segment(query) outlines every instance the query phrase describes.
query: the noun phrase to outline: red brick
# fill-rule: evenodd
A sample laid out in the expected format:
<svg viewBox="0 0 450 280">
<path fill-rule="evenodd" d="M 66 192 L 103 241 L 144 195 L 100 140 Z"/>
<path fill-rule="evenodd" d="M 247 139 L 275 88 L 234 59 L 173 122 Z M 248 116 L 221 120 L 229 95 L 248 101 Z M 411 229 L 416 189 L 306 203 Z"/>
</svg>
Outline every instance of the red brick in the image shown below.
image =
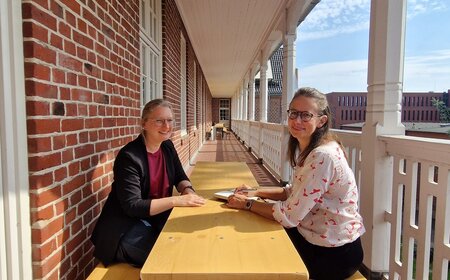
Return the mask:
<svg viewBox="0 0 450 280">
<path fill-rule="evenodd" d="M 26 107 L 27 113 L 28 115 L 37 116 L 42 116 L 40 115 L 46 116 L 50 115 L 50 107 L 48 102 L 39 101 L 29 100 L 30 101 L 26 101 Z"/>
<path fill-rule="evenodd" d="M 68 211 L 69 205 L 68 201 L 69 200 L 65 199 L 55 203 L 55 207 L 56 215 L 60 215 Z M 63 234 L 62 234 L 60 238 L 63 240 L 59 240 L 59 244 L 61 244 L 70 237 L 69 231 L 65 229 Z"/>
<path fill-rule="evenodd" d="M 65 78 L 65 72 L 60 69 L 56 68 L 53 68 L 52 71 L 52 81 L 55 83 L 59 83 L 64 84 L 66 79 Z"/>
<path fill-rule="evenodd" d="M 67 178 L 67 168 L 63 166 L 63 167 L 60 168 L 54 171 L 54 179 L 55 183 L 57 182 L 61 182 L 63 180 Z"/>
<path fill-rule="evenodd" d="M 51 205 L 49 206 L 35 211 L 31 211 L 31 215 L 32 219 L 31 218 L 32 223 L 34 223 L 40 220 L 48 220 L 54 217 L 55 214 L 53 210 L 53 205 Z"/>
<path fill-rule="evenodd" d="M 65 225 L 70 225 L 71 222 L 77 217 L 76 208 L 77 207 L 72 207 L 72 208 L 67 210 L 65 213 L 64 217 L 65 221 Z M 79 191 L 78 193 L 80 193 Z M 80 194 L 79 196 L 81 196 Z"/>
<path fill-rule="evenodd" d="M 41 171 L 46 169 L 52 167 L 58 166 L 61 162 L 61 153 L 57 152 L 52 154 L 46 155 L 33 156 L 29 156 L 29 171 Z"/>
<path fill-rule="evenodd" d="M 64 11 L 63 7 L 54 1 L 50 1 L 50 8 L 53 13 L 53 14 L 62 19 L 63 19 L 64 15 Z"/>
<path fill-rule="evenodd" d="M 67 69 L 72 70 L 77 72 L 81 72 L 82 70 L 82 63 L 78 60 L 70 56 L 66 55 L 62 53 L 59 53 L 58 56 L 58 65 Z"/>
<path fill-rule="evenodd" d="M 47 152 L 52 150 L 51 145 L 51 139 L 48 137 L 38 137 L 34 138 L 29 137 L 28 140 L 28 152 L 31 153 Z"/>
<path fill-rule="evenodd" d="M 36 59 L 52 64 L 56 64 L 56 55 L 55 51 L 51 49 L 47 46 L 39 44 L 38 42 L 30 41 L 25 41 L 24 44 L 24 57 L 27 58 L 32 58 Z"/>
<path fill-rule="evenodd" d="M 58 50 L 63 50 L 63 38 L 58 35 L 54 33 L 52 33 L 50 37 L 50 44 L 54 47 L 60 49 Z"/>
<path fill-rule="evenodd" d="M 28 120 L 27 121 L 27 131 L 29 135 L 36 135 L 49 133 L 60 132 L 60 120 L 58 119 L 30 119 Z"/>
<path fill-rule="evenodd" d="M 57 91 L 58 91 L 56 86 L 42 83 L 37 81 L 33 81 L 27 80 L 25 83 L 25 87 L 27 96 L 38 96 L 46 98 L 56 99 L 57 95 Z"/>
<path fill-rule="evenodd" d="M 81 158 L 89 155 L 93 153 L 94 152 L 94 148 L 93 144 L 85 144 L 85 145 L 78 147 L 75 148 L 75 158 Z"/>
<path fill-rule="evenodd" d="M 73 38 L 72 37 L 72 28 L 66 23 L 62 21 L 60 21 L 58 25 L 58 34 L 59 34 L 69 39 Z"/>
<path fill-rule="evenodd" d="M 81 186 L 85 184 L 85 178 L 84 173 L 73 178 L 67 183 L 62 186 L 62 189 L 63 195 L 66 195 L 81 187 Z"/>
<path fill-rule="evenodd" d="M 92 94 L 90 91 L 82 89 L 75 88 L 71 90 L 71 100 L 75 101 L 88 102 L 92 102 Z"/>
<path fill-rule="evenodd" d="M 23 21 L 23 37 L 26 38 L 31 37 L 40 41 L 47 42 L 48 42 L 48 30 L 44 27 L 35 23 L 36 22 L 29 22 L 25 21 L 24 23 Z"/>
<path fill-rule="evenodd" d="M 22 17 L 25 19 L 32 19 L 38 22 L 54 31 L 56 31 L 56 18 L 49 14 L 47 12 L 31 3 L 23 3 L 22 8 Z"/>
<path fill-rule="evenodd" d="M 51 172 L 47 173 L 38 175 L 30 175 L 29 177 L 29 181 L 30 189 L 34 190 L 47 187 L 53 184 L 53 176 Z"/>
<path fill-rule="evenodd" d="M 36 208 L 44 206 L 48 204 L 49 203 L 54 202 L 61 198 L 61 191 L 59 186 L 48 190 L 41 192 L 38 194 L 34 192 L 30 192 L 30 199 L 32 207 Z"/>
<path fill-rule="evenodd" d="M 77 1 L 69 0 L 59 0 L 76 14 L 80 14 L 80 5 Z"/>
<path fill-rule="evenodd" d="M 79 130 L 83 129 L 84 127 L 84 123 L 83 119 L 65 119 L 61 121 L 61 130 L 64 132 Z"/>
<path fill-rule="evenodd" d="M 56 244 L 56 239 L 52 239 L 47 242 L 40 247 L 34 248 L 33 252 L 33 261 L 42 261 L 46 259 L 49 256 L 56 250 L 58 249 L 57 242 Z"/>
<path fill-rule="evenodd" d="M 74 157 L 73 153 L 73 149 L 66 149 L 66 150 L 62 152 L 62 163 L 66 163 L 72 161 Z"/>
</svg>

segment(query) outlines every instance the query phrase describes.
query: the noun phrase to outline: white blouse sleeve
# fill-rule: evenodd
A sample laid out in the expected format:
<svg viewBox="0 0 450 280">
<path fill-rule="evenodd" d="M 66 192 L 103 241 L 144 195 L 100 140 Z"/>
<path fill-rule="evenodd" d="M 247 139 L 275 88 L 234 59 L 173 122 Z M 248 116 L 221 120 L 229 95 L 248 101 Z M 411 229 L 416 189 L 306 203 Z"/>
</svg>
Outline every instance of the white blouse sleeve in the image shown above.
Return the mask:
<svg viewBox="0 0 450 280">
<path fill-rule="evenodd" d="M 322 203 L 323 195 L 328 190 L 330 181 L 335 171 L 334 164 L 330 154 L 325 151 L 313 150 L 306 159 L 302 167 L 297 167 L 294 173 L 292 185 L 287 192 L 288 196 L 287 200 L 276 202 L 273 207 L 273 218 L 285 227 L 289 228 L 296 227 L 303 219 L 307 214 L 311 212 L 318 203 Z"/>
</svg>

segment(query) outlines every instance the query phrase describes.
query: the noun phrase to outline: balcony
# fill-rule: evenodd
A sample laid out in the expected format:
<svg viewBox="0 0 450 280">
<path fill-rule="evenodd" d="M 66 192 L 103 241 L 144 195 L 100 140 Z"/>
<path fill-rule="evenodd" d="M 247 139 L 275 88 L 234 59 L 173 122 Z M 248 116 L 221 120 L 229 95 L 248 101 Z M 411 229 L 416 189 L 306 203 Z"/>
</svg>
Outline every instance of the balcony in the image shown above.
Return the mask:
<svg viewBox="0 0 450 280">
<path fill-rule="evenodd" d="M 351 131 L 335 130 L 345 147 L 350 165 L 353 170 L 360 189 L 360 210 L 365 220 L 365 226 L 369 231 L 362 237 L 365 255 L 384 260 L 390 269 L 384 273 L 371 273 L 371 277 L 378 279 L 383 275 L 395 280 L 399 277 L 407 279 L 427 279 L 433 275 L 433 279 L 447 279 L 450 275 L 448 264 L 450 249 L 449 245 L 450 223 L 448 218 L 450 214 L 450 141 L 404 136 L 379 135 L 372 149 L 379 149 L 382 156 L 377 159 L 378 174 L 368 169 L 374 166 L 375 162 L 364 161 L 363 144 L 365 137 L 364 133 Z M 287 128 L 283 125 L 235 120 L 232 129 L 238 137 L 264 164 L 279 181 L 287 181 L 290 176 L 290 171 L 283 147 L 287 146 Z M 383 183 L 378 185 L 367 185 L 371 182 Z M 364 262 L 365 267 L 368 263 L 367 257 Z M 374 177 L 381 177 L 379 181 Z"/>
<path fill-rule="evenodd" d="M 0 74 L 0 171 L 0 229 L 0 279 L 84 279 L 96 264 L 89 238 L 113 178 L 112 169 L 115 153 L 141 131 L 140 112 L 144 103 L 155 97 L 164 97 L 173 103 L 177 123 L 172 138 L 186 168 L 197 160 L 246 161 L 264 185 L 276 185 L 290 180 L 291 171 L 286 158 L 287 128 L 282 124 L 268 123 L 268 58 L 283 44 L 281 119 L 286 119 L 285 112 L 298 84 L 294 63 L 296 30 L 319 0 L 303 0 L 213 1 L 209 0 L 73 1 L 18 1 L 0 0 L 1 9 Z M 336 131 L 345 146 L 360 189 L 360 208 L 367 231 L 363 237 L 365 255 L 363 271 L 369 279 L 414 279 L 448 279 L 450 252 L 450 141 L 405 136 L 405 129 L 401 123 L 401 111 L 405 33 L 405 0 L 371 0 L 371 8 L 367 86 L 366 123 L 361 132 Z M 234 135 L 230 140 L 207 141 L 205 136 L 215 118 L 214 100 L 224 98 L 231 104 L 229 123 Z M 259 75 L 259 114 L 256 120 L 255 75 Z"/>
</svg>

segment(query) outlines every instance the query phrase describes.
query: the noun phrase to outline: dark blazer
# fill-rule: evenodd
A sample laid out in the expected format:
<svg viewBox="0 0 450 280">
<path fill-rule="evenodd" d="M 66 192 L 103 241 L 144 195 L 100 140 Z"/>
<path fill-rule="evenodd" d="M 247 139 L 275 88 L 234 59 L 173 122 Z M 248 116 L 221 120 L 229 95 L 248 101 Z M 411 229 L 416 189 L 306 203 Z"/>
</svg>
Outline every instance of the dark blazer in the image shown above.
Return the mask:
<svg viewBox="0 0 450 280">
<path fill-rule="evenodd" d="M 94 254 L 106 267 L 114 261 L 120 238 L 140 219 L 144 219 L 151 223 L 153 229 L 160 232 L 164 225 L 172 209 L 153 216 L 149 216 L 151 200 L 149 197 L 150 183 L 147 154 L 143 136 L 139 135 L 136 139 L 130 142 L 120 150 L 115 160 L 113 169 L 114 179 L 111 190 L 93 231 L 91 239 L 95 247 Z M 164 156 L 169 182 L 169 195 L 172 195 L 173 186 L 177 186 L 180 181 L 185 180 L 189 180 L 184 171 L 174 146 L 171 140 L 167 140 L 161 143 L 161 148 Z"/>
</svg>

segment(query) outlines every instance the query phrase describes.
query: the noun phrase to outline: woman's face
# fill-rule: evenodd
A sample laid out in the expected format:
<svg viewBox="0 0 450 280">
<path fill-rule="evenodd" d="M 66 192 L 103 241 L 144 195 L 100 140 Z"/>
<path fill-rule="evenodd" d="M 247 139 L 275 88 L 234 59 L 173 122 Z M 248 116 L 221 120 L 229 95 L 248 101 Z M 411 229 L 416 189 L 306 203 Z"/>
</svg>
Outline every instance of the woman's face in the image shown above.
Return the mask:
<svg viewBox="0 0 450 280">
<path fill-rule="evenodd" d="M 300 143 L 305 145 L 309 144 L 312 135 L 316 129 L 321 127 L 325 124 L 327 120 L 327 116 L 318 116 L 319 109 L 316 103 L 314 98 L 311 98 L 303 96 L 299 96 L 292 100 L 289 110 L 295 113 L 288 114 L 288 127 L 291 135 L 297 139 Z M 309 121 L 307 119 L 310 117 Z"/>
<path fill-rule="evenodd" d="M 157 106 L 153 110 L 147 117 L 147 119 L 142 125 L 145 135 L 147 141 L 154 144 L 159 144 L 164 141 L 169 139 L 172 134 L 174 122 L 172 111 L 169 107 Z"/>
</svg>

